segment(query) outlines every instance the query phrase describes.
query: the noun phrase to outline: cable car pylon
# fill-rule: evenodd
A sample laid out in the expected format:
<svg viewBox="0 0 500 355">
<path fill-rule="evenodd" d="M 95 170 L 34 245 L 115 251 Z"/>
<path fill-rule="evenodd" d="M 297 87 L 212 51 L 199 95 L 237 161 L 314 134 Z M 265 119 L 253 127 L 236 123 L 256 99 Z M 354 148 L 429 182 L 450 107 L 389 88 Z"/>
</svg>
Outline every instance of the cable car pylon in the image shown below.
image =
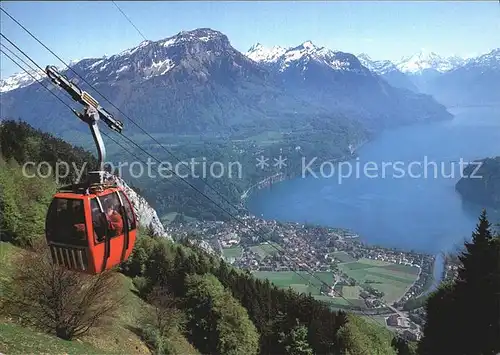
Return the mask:
<svg viewBox="0 0 500 355">
<path fill-rule="evenodd" d="M 130 201 L 122 187 L 118 186 L 113 179 L 106 179 L 107 174 L 104 170 L 106 154 L 105 146 L 98 125 L 99 121 L 103 121 L 109 128 L 121 134 L 123 127 L 123 123 L 115 118 L 101 106 L 98 101 L 64 76 L 53 66 L 47 66 L 45 72 L 53 83 L 64 90 L 77 102 L 84 106 L 83 112 L 72 109 L 76 116 L 88 125 L 97 149 L 98 157 L 98 170 L 88 172 L 85 181 L 63 187 L 54 195 L 47 214 L 45 233 L 53 262 L 70 269 L 91 274 L 97 274 L 118 265 L 130 256 L 136 239 L 137 221 Z"/>
</svg>

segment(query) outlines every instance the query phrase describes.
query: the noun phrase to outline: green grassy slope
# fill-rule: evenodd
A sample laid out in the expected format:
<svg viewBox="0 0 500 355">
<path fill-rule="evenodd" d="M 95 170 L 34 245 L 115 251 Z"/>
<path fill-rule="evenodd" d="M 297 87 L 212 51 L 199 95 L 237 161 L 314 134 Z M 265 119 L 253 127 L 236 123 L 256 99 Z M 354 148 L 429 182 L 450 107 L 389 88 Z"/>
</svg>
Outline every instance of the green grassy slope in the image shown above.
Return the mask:
<svg viewBox="0 0 500 355">
<path fill-rule="evenodd" d="M 149 306 L 134 293 L 135 289 L 130 278 L 120 275 L 127 295 L 124 305 L 115 319 L 109 324 L 103 327 L 97 328 L 80 340 L 66 341 L 51 335 L 43 333 L 31 328 L 22 326 L 5 314 L 0 314 L 0 353 L 11 354 L 62 354 L 151 354 L 149 350 L 135 330 L 137 326 L 136 322 Z M 27 252 L 22 249 L 14 246 L 10 243 L 0 242 L 0 291 L 12 272 L 12 258 L 22 252 Z M 181 334 L 177 334 L 172 337 L 172 344 L 175 352 L 179 354 L 200 354 Z"/>
</svg>

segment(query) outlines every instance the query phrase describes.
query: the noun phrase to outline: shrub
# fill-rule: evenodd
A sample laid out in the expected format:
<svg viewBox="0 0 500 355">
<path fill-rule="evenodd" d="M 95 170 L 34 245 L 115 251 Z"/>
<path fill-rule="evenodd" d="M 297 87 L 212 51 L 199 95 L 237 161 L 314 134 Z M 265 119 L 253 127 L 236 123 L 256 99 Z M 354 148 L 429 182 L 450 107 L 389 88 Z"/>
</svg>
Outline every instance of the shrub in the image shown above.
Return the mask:
<svg viewBox="0 0 500 355">
<path fill-rule="evenodd" d="M 100 325 L 117 311 L 121 305 L 123 300 L 121 283 L 117 273 L 109 271 L 96 275 L 90 275 L 74 272 L 52 264 L 48 248 L 41 243 L 37 253 L 27 252 L 20 254 L 14 261 L 14 274 L 6 287 L 4 307 L 8 314 L 19 317 L 23 322 L 28 323 L 54 334 L 63 339 L 70 340 L 83 335 L 91 329 Z"/>
</svg>

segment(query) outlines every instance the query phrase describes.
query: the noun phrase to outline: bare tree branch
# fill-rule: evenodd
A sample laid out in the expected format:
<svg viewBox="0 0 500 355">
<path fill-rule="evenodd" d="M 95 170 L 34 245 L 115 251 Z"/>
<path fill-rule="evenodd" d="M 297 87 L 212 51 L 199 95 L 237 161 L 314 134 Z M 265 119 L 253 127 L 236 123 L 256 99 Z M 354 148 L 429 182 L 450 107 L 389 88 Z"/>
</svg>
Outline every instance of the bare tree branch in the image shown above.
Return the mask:
<svg viewBox="0 0 500 355">
<path fill-rule="evenodd" d="M 109 271 L 93 276 L 71 271 L 52 264 L 48 248 L 44 247 L 41 252 L 34 253 L 30 252 L 23 253 L 20 257 L 14 260 L 15 272 L 7 289 L 4 306 L 9 314 L 18 316 L 28 322 L 65 339 L 71 339 L 83 335 L 93 328 L 101 324 L 104 319 L 113 315 L 123 303 L 122 289 L 117 274 Z"/>
</svg>

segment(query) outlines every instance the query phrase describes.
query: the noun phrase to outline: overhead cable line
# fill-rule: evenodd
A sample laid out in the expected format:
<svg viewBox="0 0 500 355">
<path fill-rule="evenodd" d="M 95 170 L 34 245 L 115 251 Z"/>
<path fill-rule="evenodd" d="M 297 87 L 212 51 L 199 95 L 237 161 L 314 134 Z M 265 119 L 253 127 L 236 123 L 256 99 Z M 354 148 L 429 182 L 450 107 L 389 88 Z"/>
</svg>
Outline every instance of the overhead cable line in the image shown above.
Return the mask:
<svg viewBox="0 0 500 355">
<path fill-rule="evenodd" d="M 112 1 L 112 2 L 115 6 L 126 19 L 135 29 L 142 37 L 145 41 L 147 41 L 146 37 L 144 35 L 135 25 L 132 21 L 124 12 L 118 5 L 115 1 Z"/>
<path fill-rule="evenodd" d="M 73 108 L 67 103 L 62 99 L 48 87 L 42 84 L 40 80 L 14 60 L 11 56 L 4 51 L 4 49 L 0 48 L 0 52 L 13 62 L 16 65 L 27 74 L 35 81 L 39 83 L 42 86 L 51 94 L 57 99 L 64 105 L 72 111 L 73 111 Z M 33 69 L 24 61 L 2 44 L 3 47 L 8 50 L 15 56 L 31 69 Z"/>
<path fill-rule="evenodd" d="M 46 85 L 43 84 L 42 80 L 38 79 L 31 73 L 24 68 L 3 50 L 5 49 L 13 55 L 19 60 L 23 62 L 29 69 L 35 72 L 35 69 L 32 67 L 7 47 L 1 43 L 2 48 L 0 48 L 0 52 L 3 54 L 27 74 L 35 81 L 39 84 L 57 99 L 65 106 L 71 111 L 75 110 L 59 96 L 54 92 Z M 105 132 L 100 132 L 104 135 L 119 146 L 126 152 L 131 155 L 139 161 L 143 162 L 139 157 L 129 150 L 123 145 Z"/>
<path fill-rule="evenodd" d="M 91 88 L 113 107 L 124 117 L 128 120 L 150 139 L 157 144 L 168 154 L 178 162 L 182 163 L 180 159 L 155 138 L 135 121 L 124 112 L 111 101 L 81 75 L 70 66 L 59 56 L 39 39 L 30 31 L 4 9 L 0 7 L 0 10 L 6 14 L 10 18 L 19 26 L 48 51 Z M 216 189 L 214 188 L 203 179 L 201 181 L 214 192 L 226 203 L 236 210 L 237 212 L 239 208 L 237 207 Z M 11 44 L 21 51 L 19 48 L 3 35 L 1 35 Z"/>
<path fill-rule="evenodd" d="M 203 196 L 221 210 L 227 214 L 232 218 L 244 226 L 248 227 L 247 225 L 222 207 L 218 205 L 218 203 L 214 201 L 208 196 L 193 185 L 188 181 L 181 177 L 174 171 L 167 167 L 167 171 L 168 170 L 179 178 L 186 183 L 197 192 Z M 147 151 L 131 139 L 123 134 L 121 134 L 122 137 L 153 159 L 160 163 L 162 162 Z M 73 111 L 73 109 L 58 96 L 47 87 L 40 82 L 37 78 L 20 66 L 24 71 L 48 90 L 69 108 Z M 31 61 L 39 68 L 42 69 L 36 62 L 17 46 L 6 37 L 2 33 L 0 35 L 9 41 L 13 45 Z M 269 241 L 260 235 L 258 236 L 265 241 Z M 307 281 L 307 280 L 303 275 L 299 274 L 303 279 Z M 277 251 L 281 250 L 271 244 Z M 322 281 L 323 280 L 317 279 L 321 282 L 328 286 L 327 284 Z M 9 59 L 13 60 L 12 58 L 8 56 Z M 140 158 L 138 160 L 143 162 Z"/>
<path fill-rule="evenodd" d="M 52 91 L 39 80 L 25 69 L 17 63 L 8 55 L 2 50 L 1 52 L 4 54 L 30 76 L 41 85 L 48 91 L 53 95 L 62 103 L 72 111 L 73 111 L 73 108 L 65 102 L 56 94 Z M 122 136 L 126 139 L 135 145 L 141 150 L 151 157 L 159 162 L 159 160 L 157 159 L 148 152 L 138 145 L 132 140 L 123 134 Z M 144 163 L 144 161 L 139 158 L 121 145 L 119 143 L 112 139 L 116 143 L 121 146 L 124 150 L 134 156 L 135 158 Z M 309 282 L 311 279 L 306 279 L 303 275 L 294 271 L 305 280 Z M 201 194 L 205 196 L 206 198 L 210 200 L 210 198 L 203 194 L 200 190 L 196 190 Z M 40 66 L 30 58 L 28 57 L 32 62 L 40 68 Z M 222 209 L 222 207 L 220 207 L 212 200 L 210 201 L 216 205 L 216 206 Z M 29 67 L 33 70 L 34 69 L 28 65 L 24 60 L 23 62 Z M 264 241 L 268 241 L 267 239 L 260 236 Z M 169 169 L 167 169 L 171 172 L 175 174 L 175 172 Z M 103 132 L 107 137 L 112 138 Z M 22 53 L 27 56 L 24 52 Z M 195 189 L 197 187 L 192 187 Z M 243 225 L 246 227 L 246 224 Z"/>
<path fill-rule="evenodd" d="M 139 128 L 146 133 L 152 138 L 142 127 L 124 113 L 102 94 L 96 89 L 84 78 L 79 74 L 37 38 L 16 20 L 9 15 L 8 15 L 45 48 L 49 51 L 72 71 L 92 88 L 101 96 L 114 107 Z M 222 207 L 203 192 L 201 191 L 195 186 L 185 179 L 181 177 L 174 171 L 167 169 L 168 170 L 175 175 L 201 195 L 211 202 L 218 208 L 244 227 L 248 228 L 248 225 L 223 207 Z M 121 133 L 124 138 L 150 157 L 160 163 L 162 162 L 152 155 L 130 138 Z M 249 228 L 261 239 L 269 243 L 273 249 L 279 252 L 283 251 L 278 248 L 266 238 L 261 235 L 252 227 Z M 329 289 L 331 287 L 327 283 L 317 276 L 314 271 L 306 271 L 307 273 Z M 40 66 L 35 62 L 23 51 L 5 36 L 0 34 L 3 37 L 40 68 Z M 332 290 L 336 293 L 349 304 L 356 307 L 352 302 L 341 294 L 334 290 Z M 308 279 L 303 275 L 295 270 L 291 270 L 297 275 L 307 282 L 310 282 L 310 278 Z M 374 318 L 371 315 L 360 310 L 360 312 L 371 318 L 378 324 L 381 324 Z M 302 266 L 297 262 L 295 262 L 294 258 L 290 258 L 296 266 Z M 306 263 L 301 263 L 306 265 L 308 269 L 313 269 Z M 219 192 L 206 183 L 205 184 L 215 191 Z M 6 12 L 5 10 L 0 8 L 2 11 Z M 231 205 L 232 205 L 229 201 L 225 200 Z M 163 147 L 159 142 L 155 140 L 159 144 Z"/>
<path fill-rule="evenodd" d="M 108 99 L 96 89 L 84 78 L 72 68 L 28 30 L 2 8 L 0 8 L 6 14 L 29 34 L 33 38 L 64 64 L 102 97 L 136 126 L 162 147 L 170 154 L 173 155 L 146 131 L 138 124 L 124 113 Z M 179 178 L 197 192 L 211 202 L 218 208 L 244 227 L 249 228 L 247 224 L 222 207 L 203 192 L 201 191 L 195 186 L 167 167 L 168 170 Z M 124 138 L 150 157 L 160 163 L 162 162 L 152 155 L 130 138 L 121 133 Z M 269 240 L 261 235 L 252 227 L 250 227 L 251 230 L 261 239 L 268 242 L 273 249 L 286 255 L 283 250 L 278 248 Z M 40 66 L 35 62 L 23 51 L 5 36 L 1 33 L 0 35 L 4 38 L 40 68 Z M 330 286 L 313 272 L 306 270 L 311 276 L 330 289 Z M 238 209 L 234 205 L 222 196 L 218 191 L 202 180 L 205 184 L 227 201 L 232 207 Z M 336 293 L 350 305 L 356 307 L 358 307 L 341 294 L 334 290 L 332 291 Z M 360 309 L 359 311 L 380 325 L 380 323 L 371 315 Z M 311 281 L 295 270 L 291 270 L 296 274 L 307 282 Z M 296 266 L 301 266 L 292 258 L 290 258 Z M 310 269 L 312 269 L 307 263 L 303 263 Z"/>
</svg>

